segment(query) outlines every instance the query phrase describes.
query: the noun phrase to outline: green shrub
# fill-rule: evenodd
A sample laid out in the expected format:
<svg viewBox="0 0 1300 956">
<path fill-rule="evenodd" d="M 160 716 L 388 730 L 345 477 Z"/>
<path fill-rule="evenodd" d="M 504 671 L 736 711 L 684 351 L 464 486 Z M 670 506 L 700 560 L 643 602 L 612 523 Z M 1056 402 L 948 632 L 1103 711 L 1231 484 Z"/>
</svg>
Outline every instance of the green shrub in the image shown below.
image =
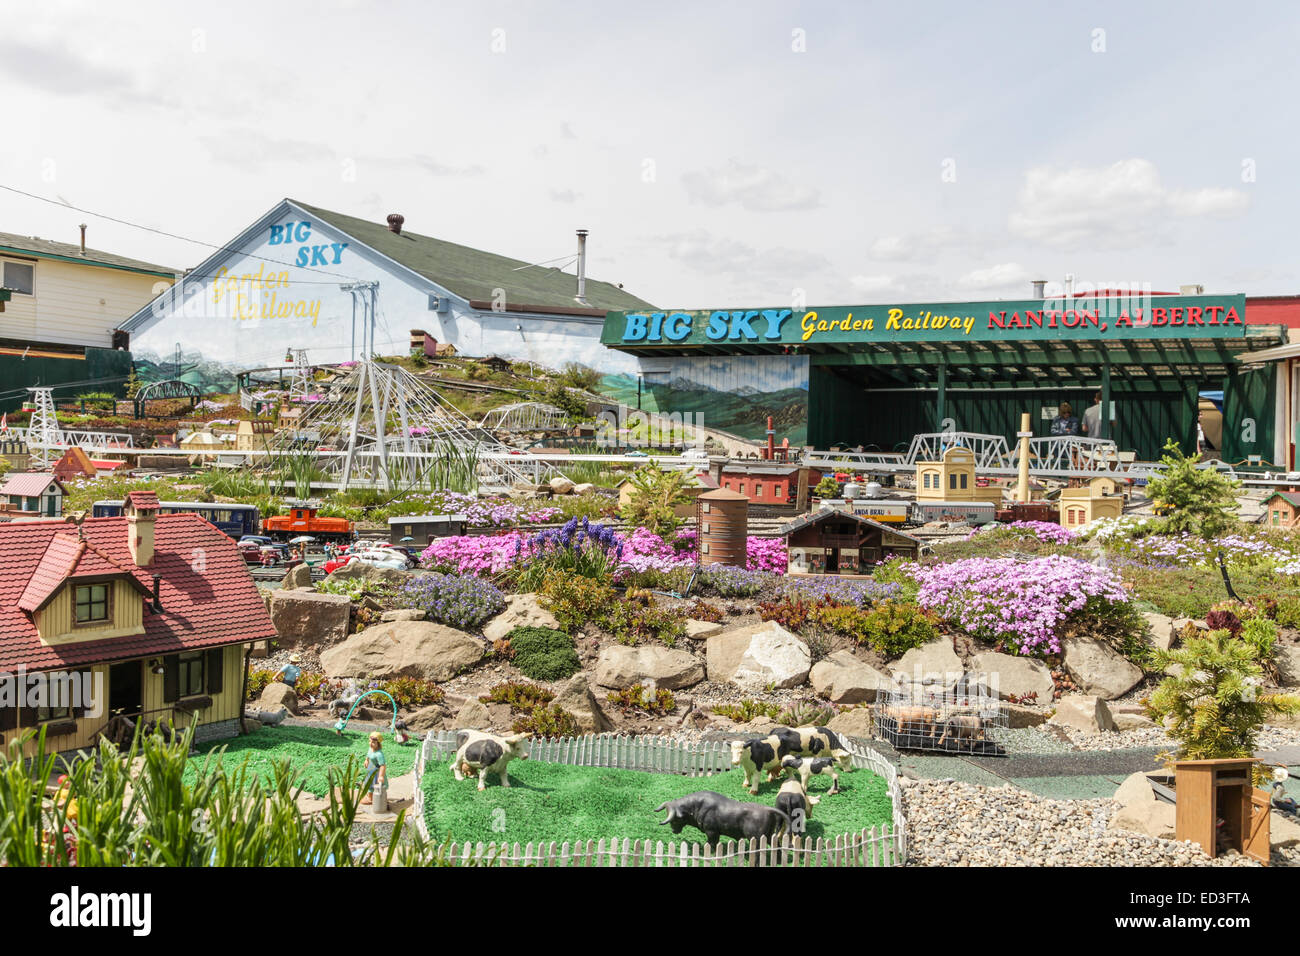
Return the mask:
<svg viewBox="0 0 1300 956">
<path fill-rule="evenodd" d="M 247 687 L 249 699 L 259 698 L 264 690 L 271 682 L 275 672 L 269 669 L 259 669 L 251 670 L 248 678 Z"/>
<path fill-rule="evenodd" d="M 654 716 L 662 716 L 671 712 L 676 708 L 675 698 L 671 691 L 664 689 L 658 689 L 652 694 L 639 683 L 619 691 L 610 692 L 607 696 L 607 700 L 618 707 L 625 715 L 635 710 L 639 710 Z"/>
<path fill-rule="evenodd" d="M 509 705 L 513 711 L 526 712 L 537 706 L 548 704 L 554 699 L 554 694 L 540 685 L 519 681 L 508 681 L 491 687 L 488 693 L 479 698 L 482 703 L 503 703 Z"/>
<path fill-rule="evenodd" d="M 384 691 L 394 698 L 399 708 L 408 709 L 442 702 L 445 698 L 445 692 L 432 681 L 424 678 L 402 676 L 388 680 L 380 684 L 379 689 Z"/>
<path fill-rule="evenodd" d="M 554 704 L 537 706 L 515 720 L 512 725 L 514 733 L 524 733 L 536 737 L 564 737 L 577 735 L 580 729 L 574 716 L 559 706 Z"/>
<path fill-rule="evenodd" d="M 598 619 L 597 623 L 623 644 L 636 644 L 650 639 L 671 647 L 685 634 L 685 622 L 680 612 L 659 607 L 652 600 L 648 603 L 627 599 L 614 601 Z"/>
<path fill-rule="evenodd" d="M 689 501 L 686 491 L 693 478 L 686 472 L 675 470 L 661 470 L 653 465 L 637 470 L 629 479 L 631 490 L 628 503 L 621 508 L 621 515 L 629 524 L 642 527 L 661 537 L 667 537 L 684 522 L 676 514 L 675 509 Z"/>
<path fill-rule="evenodd" d="M 597 618 L 613 599 L 614 591 L 611 586 L 601 581 L 568 571 L 555 569 L 546 573 L 538 589 L 540 601 L 556 618 L 564 630 L 573 633 L 589 621 Z"/>
<path fill-rule="evenodd" d="M 776 719 L 779 724 L 792 727 L 813 726 L 818 726 L 826 724 L 834 717 L 836 712 L 834 707 L 811 701 L 802 701 L 791 705 L 782 710 Z"/>
<path fill-rule="evenodd" d="M 534 680 L 553 681 L 565 679 L 582 668 L 571 636 L 561 631 L 542 627 L 522 626 L 514 628 L 509 634 L 508 638 L 515 653 L 514 663 L 525 675 Z"/>
<path fill-rule="evenodd" d="M 823 626 L 869 647 L 886 658 L 897 657 L 909 650 L 923 645 L 939 636 L 936 616 L 912 603 L 886 598 L 867 608 L 848 605 L 823 604 L 815 605 L 811 612 L 812 619 Z"/>
<path fill-rule="evenodd" d="M 1292 596 L 1284 596 L 1276 602 L 1276 611 L 1275 620 L 1279 626 L 1295 629 L 1300 627 L 1300 597 Z"/>
<path fill-rule="evenodd" d="M 737 722 L 745 723 L 760 717 L 770 718 L 775 721 L 781 714 L 781 708 L 774 703 L 746 698 L 735 704 L 716 705 L 711 708 L 712 712 Z"/>
<path fill-rule="evenodd" d="M 696 600 L 687 608 L 686 617 L 693 619 L 713 623 L 721 623 L 725 618 L 725 613 L 722 608 L 703 600 Z"/>
</svg>

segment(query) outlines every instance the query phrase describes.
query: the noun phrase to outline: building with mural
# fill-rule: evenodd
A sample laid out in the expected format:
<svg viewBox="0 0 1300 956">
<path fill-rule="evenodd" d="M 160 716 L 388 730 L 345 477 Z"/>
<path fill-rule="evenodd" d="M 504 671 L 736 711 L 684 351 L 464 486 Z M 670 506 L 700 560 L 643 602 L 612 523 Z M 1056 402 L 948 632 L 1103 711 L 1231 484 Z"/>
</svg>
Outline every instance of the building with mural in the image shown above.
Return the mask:
<svg viewBox="0 0 1300 956">
<path fill-rule="evenodd" d="M 699 413 L 703 426 L 761 439 L 768 414 L 774 416 L 777 440 L 787 436 L 793 445 L 903 450 L 915 433 L 953 430 L 1015 436 L 1022 411 L 1031 413 L 1037 435 L 1046 435 L 1061 403 L 1069 403 L 1079 415 L 1102 395 L 1101 434 L 1144 460 L 1158 458 L 1168 437 L 1193 450 L 1202 393 L 1222 391 L 1224 461 L 1286 461 L 1286 437 L 1277 422 L 1278 373 L 1274 366 L 1242 363 L 1237 355 L 1280 345 L 1288 339 L 1284 326 L 1247 322 L 1247 299 L 1241 295 L 1087 295 L 1050 299 L 850 306 L 679 311 L 625 310 L 609 314 L 601 340 L 612 350 L 637 358 L 636 368 L 607 374 L 606 390 L 625 400 L 638 396 L 645 411 Z"/>
<path fill-rule="evenodd" d="M 464 356 L 498 355 L 554 367 L 570 362 L 633 369 L 636 361 L 621 355 L 611 358 L 599 341 L 607 311 L 645 309 L 649 304 L 616 285 L 585 277 L 585 231 L 578 234 L 578 275 L 463 246 L 407 230 L 399 213 L 374 222 L 285 199 L 185 276 L 184 281 L 135 312 L 120 325 L 145 380 L 178 377 L 209 390 L 230 390 L 235 370 L 282 365 L 291 350 L 305 350 L 312 364 L 343 363 L 370 354 L 406 354 L 415 329 Z"/>
<path fill-rule="evenodd" d="M 73 244 L 0 232 L 0 379 L 5 385 L 0 411 L 10 411 L 22 404 L 27 386 L 57 386 L 56 396 L 70 398 L 79 393 L 108 391 L 120 395 L 131 368 L 130 356 L 115 331 L 120 322 L 173 284 L 176 270 L 87 247 L 83 241 Z"/>
</svg>

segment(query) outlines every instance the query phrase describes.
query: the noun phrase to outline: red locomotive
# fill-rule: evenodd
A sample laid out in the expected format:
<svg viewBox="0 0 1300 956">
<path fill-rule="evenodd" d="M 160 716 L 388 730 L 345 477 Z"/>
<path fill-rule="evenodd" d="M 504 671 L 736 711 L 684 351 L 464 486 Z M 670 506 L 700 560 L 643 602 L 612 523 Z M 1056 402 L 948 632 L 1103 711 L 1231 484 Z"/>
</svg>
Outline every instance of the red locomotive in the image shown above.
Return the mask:
<svg viewBox="0 0 1300 956">
<path fill-rule="evenodd" d="M 319 541 L 350 542 L 354 536 L 354 522 L 343 518 L 317 517 L 318 503 L 314 502 L 295 501 L 291 503 L 289 515 L 269 517 L 262 522 L 263 533 L 278 539 L 287 539 L 303 535 L 311 536 Z"/>
</svg>

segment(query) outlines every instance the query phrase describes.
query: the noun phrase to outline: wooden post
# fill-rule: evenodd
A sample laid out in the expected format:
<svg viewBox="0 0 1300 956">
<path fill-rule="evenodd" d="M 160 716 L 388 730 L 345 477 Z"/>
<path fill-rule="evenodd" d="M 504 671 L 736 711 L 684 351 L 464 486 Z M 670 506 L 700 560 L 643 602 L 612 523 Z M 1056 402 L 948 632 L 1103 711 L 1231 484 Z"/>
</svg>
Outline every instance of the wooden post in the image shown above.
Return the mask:
<svg viewBox="0 0 1300 956">
<path fill-rule="evenodd" d="M 808 510 L 809 503 L 808 472 L 807 467 L 801 464 L 799 468 L 798 475 L 796 506 L 796 513 L 802 513 Z"/>
</svg>

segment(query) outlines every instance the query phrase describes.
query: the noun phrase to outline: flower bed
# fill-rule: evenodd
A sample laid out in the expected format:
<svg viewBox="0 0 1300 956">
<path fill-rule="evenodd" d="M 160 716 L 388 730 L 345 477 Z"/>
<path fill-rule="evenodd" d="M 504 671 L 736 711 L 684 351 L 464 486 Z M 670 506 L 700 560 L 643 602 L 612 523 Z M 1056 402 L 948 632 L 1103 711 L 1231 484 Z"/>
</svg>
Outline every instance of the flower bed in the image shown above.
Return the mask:
<svg viewBox="0 0 1300 956">
<path fill-rule="evenodd" d="M 1079 560 L 1061 556 L 1049 556 L 1021 562 L 1013 558 L 978 558 L 926 566 L 913 566 L 909 571 L 919 584 L 917 603 L 979 638 L 994 642 L 1006 642 L 1021 654 L 1059 654 L 1062 629 L 1073 616 L 1104 615 L 1113 606 L 1128 605 L 1128 595 L 1116 574 Z"/>
<path fill-rule="evenodd" d="M 470 576 L 465 577 L 436 573 L 415 576 L 407 581 L 397 590 L 395 597 L 400 607 L 425 610 L 428 620 L 464 630 L 476 630 L 492 617 L 505 609 L 505 600 L 501 592 L 489 582 Z"/>
<path fill-rule="evenodd" d="M 996 523 L 983 526 L 972 531 L 967 540 L 980 536 L 985 537 L 993 535 L 1013 540 L 1031 538 L 1045 543 L 1068 544 L 1076 540 L 1078 536 L 1075 532 L 1056 523 L 1039 521 L 1015 521 L 1003 524 Z"/>
</svg>

